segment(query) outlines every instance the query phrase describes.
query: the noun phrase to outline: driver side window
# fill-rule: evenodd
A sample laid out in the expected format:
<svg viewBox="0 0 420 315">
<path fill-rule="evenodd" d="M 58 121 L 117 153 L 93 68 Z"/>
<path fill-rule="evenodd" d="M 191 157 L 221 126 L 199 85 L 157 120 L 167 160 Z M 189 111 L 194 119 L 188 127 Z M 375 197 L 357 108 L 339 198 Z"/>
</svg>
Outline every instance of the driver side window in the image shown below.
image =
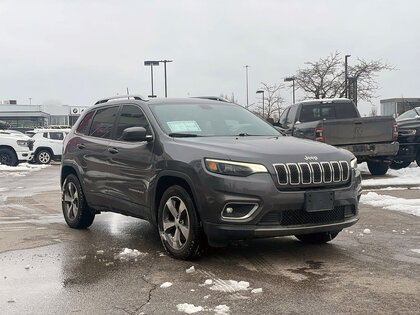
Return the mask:
<svg viewBox="0 0 420 315">
<path fill-rule="evenodd" d="M 121 140 L 122 135 L 123 131 L 127 128 L 134 127 L 142 127 L 146 129 L 147 134 L 151 134 L 151 129 L 146 117 L 143 112 L 138 106 L 134 105 L 124 105 L 121 111 L 117 127 L 115 138 L 117 140 Z"/>
</svg>

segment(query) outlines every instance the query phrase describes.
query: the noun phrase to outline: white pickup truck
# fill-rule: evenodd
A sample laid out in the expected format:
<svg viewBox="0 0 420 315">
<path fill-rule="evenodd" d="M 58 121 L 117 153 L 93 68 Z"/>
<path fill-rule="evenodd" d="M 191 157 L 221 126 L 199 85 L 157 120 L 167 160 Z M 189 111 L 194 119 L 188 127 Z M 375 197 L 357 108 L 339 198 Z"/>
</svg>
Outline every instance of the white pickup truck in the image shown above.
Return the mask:
<svg viewBox="0 0 420 315">
<path fill-rule="evenodd" d="M 32 131 L 27 131 L 26 134 L 31 137 L 34 141 L 34 162 L 42 164 L 49 164 L 53 160 L 60 160 L 61 158 L 63 147 L 63 141 L 67 134 L 69 133 L 70 129 L 36 129 Z"/>
<path fill-rule="evenodd" d="M 29 137 L 22 133 L 16 131 L 8 130 L 0 130 L 0 164 L 11 166 L 15 166 L 19 164 L 19 162 L 28 162 L 33 159 L 33 145 L 34 141 Z"/>
</svg>

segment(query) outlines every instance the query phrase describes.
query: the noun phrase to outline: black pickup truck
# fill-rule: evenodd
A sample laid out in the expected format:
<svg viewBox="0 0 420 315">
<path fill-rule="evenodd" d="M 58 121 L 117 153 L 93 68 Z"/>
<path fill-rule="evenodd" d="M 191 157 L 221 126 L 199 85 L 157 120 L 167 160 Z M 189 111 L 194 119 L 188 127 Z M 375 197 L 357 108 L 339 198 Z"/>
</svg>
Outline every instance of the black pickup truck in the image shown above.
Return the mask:
<svg viewBox="0 0 420 315">
<path fill-rule="evenodd" d="M 398 141 L 400 146 L 398 153 L 394 158 L 394 160 L 391 164 L 391 168 L 396 169 L 404 168 L 411 164 L 415 160 L 420 167 L 420 107 L 416 107 L 400 115 L 396 120 L 398 124 Z"/>
<path fill-rule="evenodd" d="M 368 162 L 368 167 L 372 175 L 385 175 L 399 148 L 397 140 L 398 136 L 398 129 L 394 117 L 361 117 L 356 107 L 352 101 L 347 99 L 316 99 L 301 102 L 290 106 L 285 109 L 276 125 L 282 129 L 285 134 L 300 138 L 305 138 L 326 143 L 337 147 L 346 149 L 352 152 L 357 158 L 359 163 L 364 162 Z"/>
</svg>

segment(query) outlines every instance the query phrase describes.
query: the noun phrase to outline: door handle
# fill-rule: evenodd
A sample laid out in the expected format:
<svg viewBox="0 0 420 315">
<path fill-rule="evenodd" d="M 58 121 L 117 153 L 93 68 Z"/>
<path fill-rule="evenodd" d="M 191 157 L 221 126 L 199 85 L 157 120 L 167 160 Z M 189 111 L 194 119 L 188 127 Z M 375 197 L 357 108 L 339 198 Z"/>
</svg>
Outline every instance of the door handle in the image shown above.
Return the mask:
<svg viewBox="0 0 420 315">
<path fill-rule="evenodd" d="M 108 150 L 111 154 L 115 154 L 119 152 L 118 149 L 114 148 L 108 148 Z"/>
<path fill-rule="evenodd" d="M 85 145 L 83 144 L 77 144 L 77 147 L 80 149 L 84 149 L 85 147 Z"/>
</svg>

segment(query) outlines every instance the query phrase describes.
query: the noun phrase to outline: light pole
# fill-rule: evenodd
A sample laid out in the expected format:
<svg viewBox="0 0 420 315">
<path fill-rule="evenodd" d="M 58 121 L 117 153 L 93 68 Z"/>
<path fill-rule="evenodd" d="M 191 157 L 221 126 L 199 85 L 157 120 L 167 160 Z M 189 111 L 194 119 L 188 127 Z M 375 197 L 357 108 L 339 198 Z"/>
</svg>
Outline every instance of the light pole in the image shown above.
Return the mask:
<svg viewBox="0 0 420 315">
<path fill-rule="evenodd" d="M 163 60 L 159 61 L 164 63 L 164 70 L 165 86 L 165 98 L 167 98 L 167 78 L 166 63 L 169 63 L 174 61 L 172 60 Z"/>
<path fill-rule="evenodd" d="M 284 79 L 284 82 L 288 82 L 292 81 L 293 85 L 293 104 L 295 104 L 295 77 L 288 77 Z"/>
<path fill-rule="evenodd" d="M 151 70 L 151 84 L 152 94 L 148 96 L 152 98 L 156 97 L 156 95 L 154 95 L 153 84 L 153 66 L 157 66 L 159 65 L 159 61 L 144 61 L 144 65 L 146 66 L 150 66 Z"/>
<path fill-rule="evenodd" d="M 29 96 L 29 102 L 31 106 L 31 104 L 32 98 L 30 97 Z"/>
<path fill-rule="evenodd" d="M 248 86 L 248 71 L 249 65 L 245 65 L 244 67 L 246 68 L 246 107 L 248 110 L 249 105 Z"/>
<path fill-rule="evenodd" d="M 262 92 L 262 115 L 264 119 L 264 90 L 258 90 L 257 89 L 256 94 L 261 94 Z"/>
<path fill-rule="evenodd" d="M 345 55 L 345 97 L 348 98 L 348 63 L 347 59 L 352 55 Z"/>
</svg>

